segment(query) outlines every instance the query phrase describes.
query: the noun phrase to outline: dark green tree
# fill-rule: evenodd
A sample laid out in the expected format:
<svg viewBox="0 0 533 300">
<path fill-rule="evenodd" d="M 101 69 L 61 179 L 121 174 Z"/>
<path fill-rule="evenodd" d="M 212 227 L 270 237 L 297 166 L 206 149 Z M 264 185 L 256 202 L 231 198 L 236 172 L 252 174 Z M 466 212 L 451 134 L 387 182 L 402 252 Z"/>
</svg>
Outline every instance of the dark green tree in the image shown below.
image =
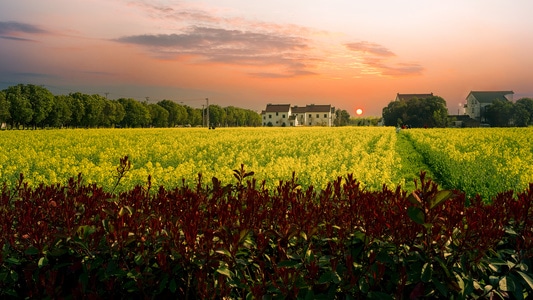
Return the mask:
<svg viewBox="0 0 533 300">
<path fill-rule="evenodd" d="M 383 109 L 382 113 L 383 117 L 385 126 L 396 126 L 403 125 L 404 121 L 407 117 L 406 110 L 407 112 L 407 102 L 403 101 L 393 101 L 388 104 L 388 106 Z"/>
<path fill-rule="evenodd" d="M 45 125 L 43 122 L 51 111 L 53 106 L 54 100 L 54 95 L 47 89 L 41 86 L 33 85 L 27 85 L 22 87 L 23 88 L 32 106 L 33 112 L 32 121 L 33 127 L 39 126 L 43 127 Z"/>
<path fill-rule="evenodd" d="M 167 122 L 168 122 L 167 126 L 173 127 L 179 124 L 180 112 L 180 108 L 178 107 L 179 105 L 174 102 L 170 100 L 162 100 L 157 103 L 157 104 L 165 109 L 168 113 L 168 118 Z"/>
<path fill-rule="evenodd" d="M 224 109 L 226 113 L 226 123 L 223 125 L 230 126 L 238 126 L 239 121 L 243 119 L 244 118 L 240 118 L 239 113 L 239 112 L 236 107 L 232 106 L 227 106 L 229 107 L 225 107 Z"/>
<path fill-rule="evenodd" d="M 8 100 L 6 99 L 6 95 L 4 91 L 0 91 L 0 125 L 9 121 L 11 117 L 10 110 L 10 104 Z"/>
<path fill-rule="evenodd" d="M 248 126 L 254 126 L 252 127 L 260 126 L 262 122 L 260 114 L 252 110 L 245 110 L 246 119 L 246 123 L 244 123 Z"/>
<path fill-rule="evenodd" d="M 444 99 L 438 96 L 434 96 L 421 99 L 417 98 L 413 98 L 406 101 L 396 101 L 390 102 L 388 106 L 383 109 L 383 116 L 385 125 L 389 126 L 408 125 L 414 127 L 443 127 L 447 126 L 447 112 L 446 103 Z"/>
<path fill-rule="evenodd" d="M 24 86 L 20 84 L 15 86 L 8 87 L 5 91 L 6 99 L 9 103 L 9 112 L 11 116 L 11 122 L 13 128 L 19 128 L 21 125 L 23 129 L 30 124 L 33 119 L 33 111 L 31 103 L 26 94 Z"/>
<path fill-rule="evenodd" d="M 189 106 L 185 106 L 187 113 L 188 118 L 187 119 L 186 124 L 189 124 L 193 126 L 200 125 L 202 125 L 202 119 L 203 121 L 202 113 L 202 109 L 196 109 Z"/>
<path fill-rule="evenodd" d="M 104 104 L 103 109 L 101 114 L 101 118 L 100 125 L 106 127 L 113 127 L 120 123 L 124 117 L 126 113 L 122 104 L 115 100 L 103 99 Z"/>
<path fill-rule="evenodd" d="M 150 112 L 151 120 L 151 125 L 154 127 L 168 127 L 169 122 L 168 120 L 169 116 L 169 112 L 164 108 L 161 106 L 157 104 L 148 104 L 148 108 Z"/>
<path fill-rule="evenodd" d="M 150 113 L 148 108 L 146 104 L 142 103 L 130 98 L 122 98 L 117 100 L 123 105 L 125 111 L 125 115 L 123 119 L 120 123 L 123 127 L 145 127 L 149 125 L 151 121 Z"/>
<path fill-rule="evenodd" d="M 101 126 L 101 121 L 103 118 L 102 116 L 105 103 L 105 98 L 99 95 L 93 95 L 83 94 L 78 92 L 71 95 L 75 98 L 79 100 L 83 105 L 84 111 L 79 125 L 89 128 L 90 127 L 96 127 Z"/>
<path fill-rule="evenodd" d="M 336 114 L 335 119 L 336 117 L 335 124 L 337 126 L 345 126 L 350 124 L 350 114 L 345 110 L 336 110 L 335 113 Z"/>
<path fill-rule="evenodd" d="M 226 123 L 226 113 L 224 109 L 218 105 L 210 105 L 209 108 L 209 120 L 210 124 L 207 125 L 211 127 L 211 123 L 214 126 L 220 126 Z"/>
<path fill-rule="evenodd" d="M 518 100 L 517 100 L 515 104 L 516 124 L 518 126 L 526 126 L 533 125 L 533 99 L 529 98 L 522 98 Z"/>
<path fill-rule="evenodd" d="M 82 120 L 84 119 L 85 113 L 85 105 L 83 100 L 84 94 L 77 92 L 78 93 L 73 93 L 69 94 L 67 98 L 64 99 L 69 103 L 69 106 L 72 112 L 71 121 L 71 126 L 76 127 L 82 126 Z"/>
<path fill-rule="evenodd" d="M 485 109 L 485 116 L 489 124 L 493 127 L 508 127 L 513 125 L 514 110 L 514 106 L 512 102 L 506 100 L 502 100 L 496 99 L 489 105 Z"/>
<path fill-rule="evenodd" d="M 71 121 L 72 117 L 72 110 L 70 104 L 70 100 L 69 96 L 63 95 L 59 95 L 54 97 L 54 101 L 51 112 L 48 115 L 45 121 L 46 124 L 52 127 L 56 127 L 60 128 L 69 125 Z"/>
</svg>

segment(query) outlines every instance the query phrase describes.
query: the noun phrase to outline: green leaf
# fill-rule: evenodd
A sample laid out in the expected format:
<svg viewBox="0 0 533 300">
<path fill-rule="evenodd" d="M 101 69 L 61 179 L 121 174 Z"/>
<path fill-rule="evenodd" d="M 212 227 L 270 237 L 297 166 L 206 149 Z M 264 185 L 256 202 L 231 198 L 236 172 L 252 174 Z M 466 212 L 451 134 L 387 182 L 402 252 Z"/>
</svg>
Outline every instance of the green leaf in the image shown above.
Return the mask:
<svg viewBox="0 0 533 300">
<path fill-rule="evenodd" d="M 431 198 L 430 200 L 430 204 L 429 209 L 432 209 L 448 199 L 452 198 L 453 194 L 453 191 L 449 190 L 441 190 L 440 192 L 439 190 L 435 196 L 436 197 Z"/>
<path fill-rule="evenodd" d="M 410 206 L 409 208 L 408 206 L 407 213 L 408 215 L 411 219 L 412 220 L 418 224 L 424 224 L 425 218 L 424 212 L 419 208 L 418 207 Z"/>
<path fill-rule="evenodd" d="M 426 283 L 430 281 L 432 276 L 432 265 L 428 263 L 425 263 L 422 268 L 421 275 L 421 281 Z"/>
<path fill-rule="evenodd" d="M 25 250 L 25 254 L 28 255 L 35 255 L 39 253 L 39 250 L 36 248 L 32 246 L 31 246 Z"/>
<path fill-rule="evenodd" d="M 291 260 L 287 260 L 279 262 L 277 266 L 280 267 L 287 267 L 291 268 L 300 265 L 300 262 Z"/>
<path fill-rule="evenodd" d="M 448 295 L 448 289 L 446 285 L 447 284 L 442 283 L 438 278 L 433 277 L 432 280 L 433 283 L 438 291 L 445 297 L 449 296 Z"/>
<path fill-rule="evenodd" d="M 139 253 L 140 254 L 135 255 L 134 260 L 135 264 L 140 265 L 143 263 L 143 255 Z"/>
<path fill-rule="evenodd" d="M 379 292 L 372 291 L 367 294 L 367 299 L 376 299 L 383 300 L 388 299 L 393 300 L 394 298 L 393 296 L 386 293 L 380 292 Z"/>
<path fill-rule="evenodd" d="M 318 280 L 317 284 L 323 284 L 331 282 L 331 271 L 330 271 L 322 274 Z"/>
<path fill-rule="evenodd" d="M 12 270 L 11 272 L 10 270 L 10 276 L 13 281 L 16 282 L 18 281 L 19 277 L 18 273 Z"/>
<path fill-rule="evenodd" d="M 177 289 L 177 284 L 175 280 L 176 279 L 172 279 L 169 284 L 169 290 L 173 293 L 175 293 Z"/>
<path fill-rule="evenodd" d="M 506 276 L 502 278 L 501 278 L 499 282 L 499 289 L 503 291 L 510 291 L 510 292 L 514 291 L 516 286 L 514 281 L 513 280 L 510 276 Z"/>
<path fill-rule="evenodd" d="M 370 288 L 368 283 L 365 277 L 363 275 L 359 280 L 359 288 L 362 293 L 368 293 L 369 289 Z"/>
<path fill-rule="evenodd" d="M 9 257 L 5 259 L 6 262 L 10 264 L 17 265 L 21 264 L 20 263 L 20 260 L 17 259 L 12 257 Z"/>
<path fill-rule="evenodd" d="M 532 290 L 533 288 L 533 280 L 530 276 L 525 273 L 520 271 L 516 271 L 524 280 L 529 286 Z"/>
<path fill-rule="evenodd" d="M 341 280 L 337 272 L 333 271 L 327 271 L 321 275 L 318 281 L 318 284 L 333 283 L 339 283 Z"/>
<path fill-rule="evenodd" d="M 408 197 L 408 199 L 412 204 L 417 205 L 417 204 L 420 205 L 422 204 L 422 200 L 419 197 L 415 192 L 412 192 Z"/>
<path fill-rule="evenodd" d="M 230 270 L 225 266 L 222 266 L 216 270 L 216 272 L 225 276 L 229 278 L 233 277 L 232 276 L 232 274 Z"/>
<path fill-rule="evenodd" d="M 48 260 L 46 256 L 44 256 L 40 258 L 38 262 L 38 267 L 41 268 L 47 265 L 48 265 Z"/>
</svg>

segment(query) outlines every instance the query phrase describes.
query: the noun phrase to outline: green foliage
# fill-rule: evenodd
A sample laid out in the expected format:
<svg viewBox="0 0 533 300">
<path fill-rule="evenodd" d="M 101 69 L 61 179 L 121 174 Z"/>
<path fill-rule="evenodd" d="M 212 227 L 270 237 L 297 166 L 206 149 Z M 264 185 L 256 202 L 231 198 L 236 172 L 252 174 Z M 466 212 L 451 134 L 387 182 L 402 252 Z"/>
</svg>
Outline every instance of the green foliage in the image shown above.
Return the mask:
<svg viewBox="0 0 533 300">
<path fill-rule="evenodd" d="M 383 108 L 383 116 L 385 125 L 389 126 L 408 125 L 412 127 L 447 127 L 447 114 L 446 101 L 442 98 L 437 96 L 433 96 L 423 99 L 413 98 L 406 101 L 394 101 L 389 103 L 387 107 Z"/>
<path fill-rule="evenodd" d="M 148 126 L 161 127 L 170 127 L 190 125 L 202 125 L 202 109 L 177 104 L 169 100 L 163 100 L 155 104 L 142 103 L 130 98 L 125 98 L 117 100 L 109 100 L 99 95 L 89 95 L 77 92 L 66 95 L 53 95 L 45 88 L 41 86 L 19 84 L 0 91 L 0 123 L 7 122 L 11 128 L 42 127 L 83 127 L 87 128 L 125 126 L 130 127 L 144 127 Z M 214 104 L 210 110 L 210 118 L 213 124 L 223 126 L 261 126 L 261 118 L 259 114 L 251 110 L 232 107 L 223 108 Z"/>
<path fill-rule="evenodd" d="M 10 119 L 11 115 L 10 114 L 10 103 L 6 98 L 5 92 L 4 91 L 0 91 L 0 124 L 6 122 Z"/>
</svg>

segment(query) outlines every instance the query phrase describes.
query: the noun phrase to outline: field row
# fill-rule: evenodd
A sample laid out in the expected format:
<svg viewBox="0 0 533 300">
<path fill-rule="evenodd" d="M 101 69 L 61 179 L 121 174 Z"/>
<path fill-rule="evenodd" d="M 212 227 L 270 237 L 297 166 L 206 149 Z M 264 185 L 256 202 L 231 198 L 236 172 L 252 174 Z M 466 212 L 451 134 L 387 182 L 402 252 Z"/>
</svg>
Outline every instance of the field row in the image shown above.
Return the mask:
<svg viewBox="0 0 533 300">
<path fill-rule="evenodd" d="M 181 184 L 181 179 L 196 180 L 198 173 L 209 179 L 214 176 L 225 182 L 234 182 L 232 171 L 244 164 L 247 171 L 254 171 L 257 179 L 266 180 L 267 185 L 274 186 L 280 180 L 290 179 L 294 170 L 301 184 L 321 187 L 337 177 L 352 173 L 369 187 L 378 188 L 383 184 L 394 185 L 403 182 L 395 177 L 394 166 L 400 165 L 400 159 L 395 153 L 395 132 L 389 128 L 375 128 L 371 130 L 358 128 L 300 128 L 291 130 L 271 128 L 244 128 L 240 129 L 219 129 L 212 131 L 201 129 L 127 129 L 24 131 L 7 131 L 0 134 L 0 144 L 3 150 L 0 154 L 0 177 L 12 183 L 22 171 L 30 184 L 63 182 L 81 172 L 87 182 L 96 182 L 106 187 L 114 186 L 114 173 L 120 157 L 128 155 L 134 165 L 128 177 L 123 180 L 122 185 L 125 189 L 145 183 L 148 175 L 152 176 L 154 185 L 175 186 Z"/>
<path fill-rule="evenodd" d="M 417 152 L 421 154 L 438 177 L 439 182 L 449 188 L 460 189 L 470 196 L 477 194 L 485 196 L 493 195 L 498 192 L 509 190 L 521 191 L 527 188 L 529 183 L 533 182 L 533 145 L 530 141 L 533 137 L 533 128 L 480 128 L 455 130 L 451 129 L 411 130 L 402 132 L 412 143 Z"/>
<path fill-rule="evenodd" d="M 222 128 L 214 130 L 196 129 L 122 129 L 7 131 L 0 132 L 0 178 L 12 187 L 22 172 L 30 185 L 64 182 L 81 172 L 86 182 L 94 182 L 110 190 L 116 182 L 115 174 L 119 159 L 127 155 L 134 167 L 121 182 L 120 189 L 129 189 L 137 184 L 144 184 L 150 174 L 153 185 L 169 187 L 181 185 L 184 178 L 188 185 L 195 181 L 200 172 L 208 183 L 213 175 L 225 183 L 234 183 L 233 170 L 244 164 L 247 171 L 254 171 L 257 179 L 266 181 L 268 187 L 275 187 L 280 180 L 289 180 L 294 170 L 300 184 L 320 188 L 336 178 L 352 172 L 365 188 L 377 190 L 384 184 L 390 187 L 401 185 L 410 190 L 421 169 L 449 188 L 458 188 L 470 194 L 477 192 L 487 195 L 508 189 L 524 190 L 533 179 L 533 149 L 529 141 L 533 134 L 533 128 L 511 129 L 412 129 L 397 133 L 391 127 L 343 127 L 339 128 Z"/>
</svg>

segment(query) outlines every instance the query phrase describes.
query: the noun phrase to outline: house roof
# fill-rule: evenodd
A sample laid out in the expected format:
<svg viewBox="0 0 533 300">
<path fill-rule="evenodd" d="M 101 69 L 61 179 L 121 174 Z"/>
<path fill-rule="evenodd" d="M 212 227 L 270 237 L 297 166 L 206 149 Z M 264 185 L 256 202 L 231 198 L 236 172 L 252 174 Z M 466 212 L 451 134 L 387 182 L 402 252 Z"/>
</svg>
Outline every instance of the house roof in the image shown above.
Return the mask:
<svg viewBox="0 0 533 300">
<path fill-rule="evenodd" d="M 305 112 L 330 112 L 332 108 L 331 105 L 316 105 L 312 104 L 310 105 L 306 105 L 305 110 Z"/>
<path fill-rule="evenodd" d="M 291 109 L 292 113 L 303 113 L 307 112 L 306 107 L 293 106 Z"/>
<path fill-rule="evenodd" d="M 428 97 L 433 97 L 433 93 L 427 94 L 403 94 L 397 93 L 397 95 L 396 100 L 401 101 L 406 101 L 410 100 L 414 98 L 421 99 L 430 98 Z"/>
<path fill-rule="evenodd" d="M 467 97 L 471 95 L 479 102 L 482 103 L 491 103 L 495 100 L 498 99 L 503 101 L 504 100 L 508 101 L 507 95 L 512 95 L 515 93 L 512 91 L 471 91 Z"/>
<path fill-rule="evenodd" d="M 290 104 L 267 104 L 266 109 L 262 112 L 288 112 L 290 109 Z"/>
</svg>

